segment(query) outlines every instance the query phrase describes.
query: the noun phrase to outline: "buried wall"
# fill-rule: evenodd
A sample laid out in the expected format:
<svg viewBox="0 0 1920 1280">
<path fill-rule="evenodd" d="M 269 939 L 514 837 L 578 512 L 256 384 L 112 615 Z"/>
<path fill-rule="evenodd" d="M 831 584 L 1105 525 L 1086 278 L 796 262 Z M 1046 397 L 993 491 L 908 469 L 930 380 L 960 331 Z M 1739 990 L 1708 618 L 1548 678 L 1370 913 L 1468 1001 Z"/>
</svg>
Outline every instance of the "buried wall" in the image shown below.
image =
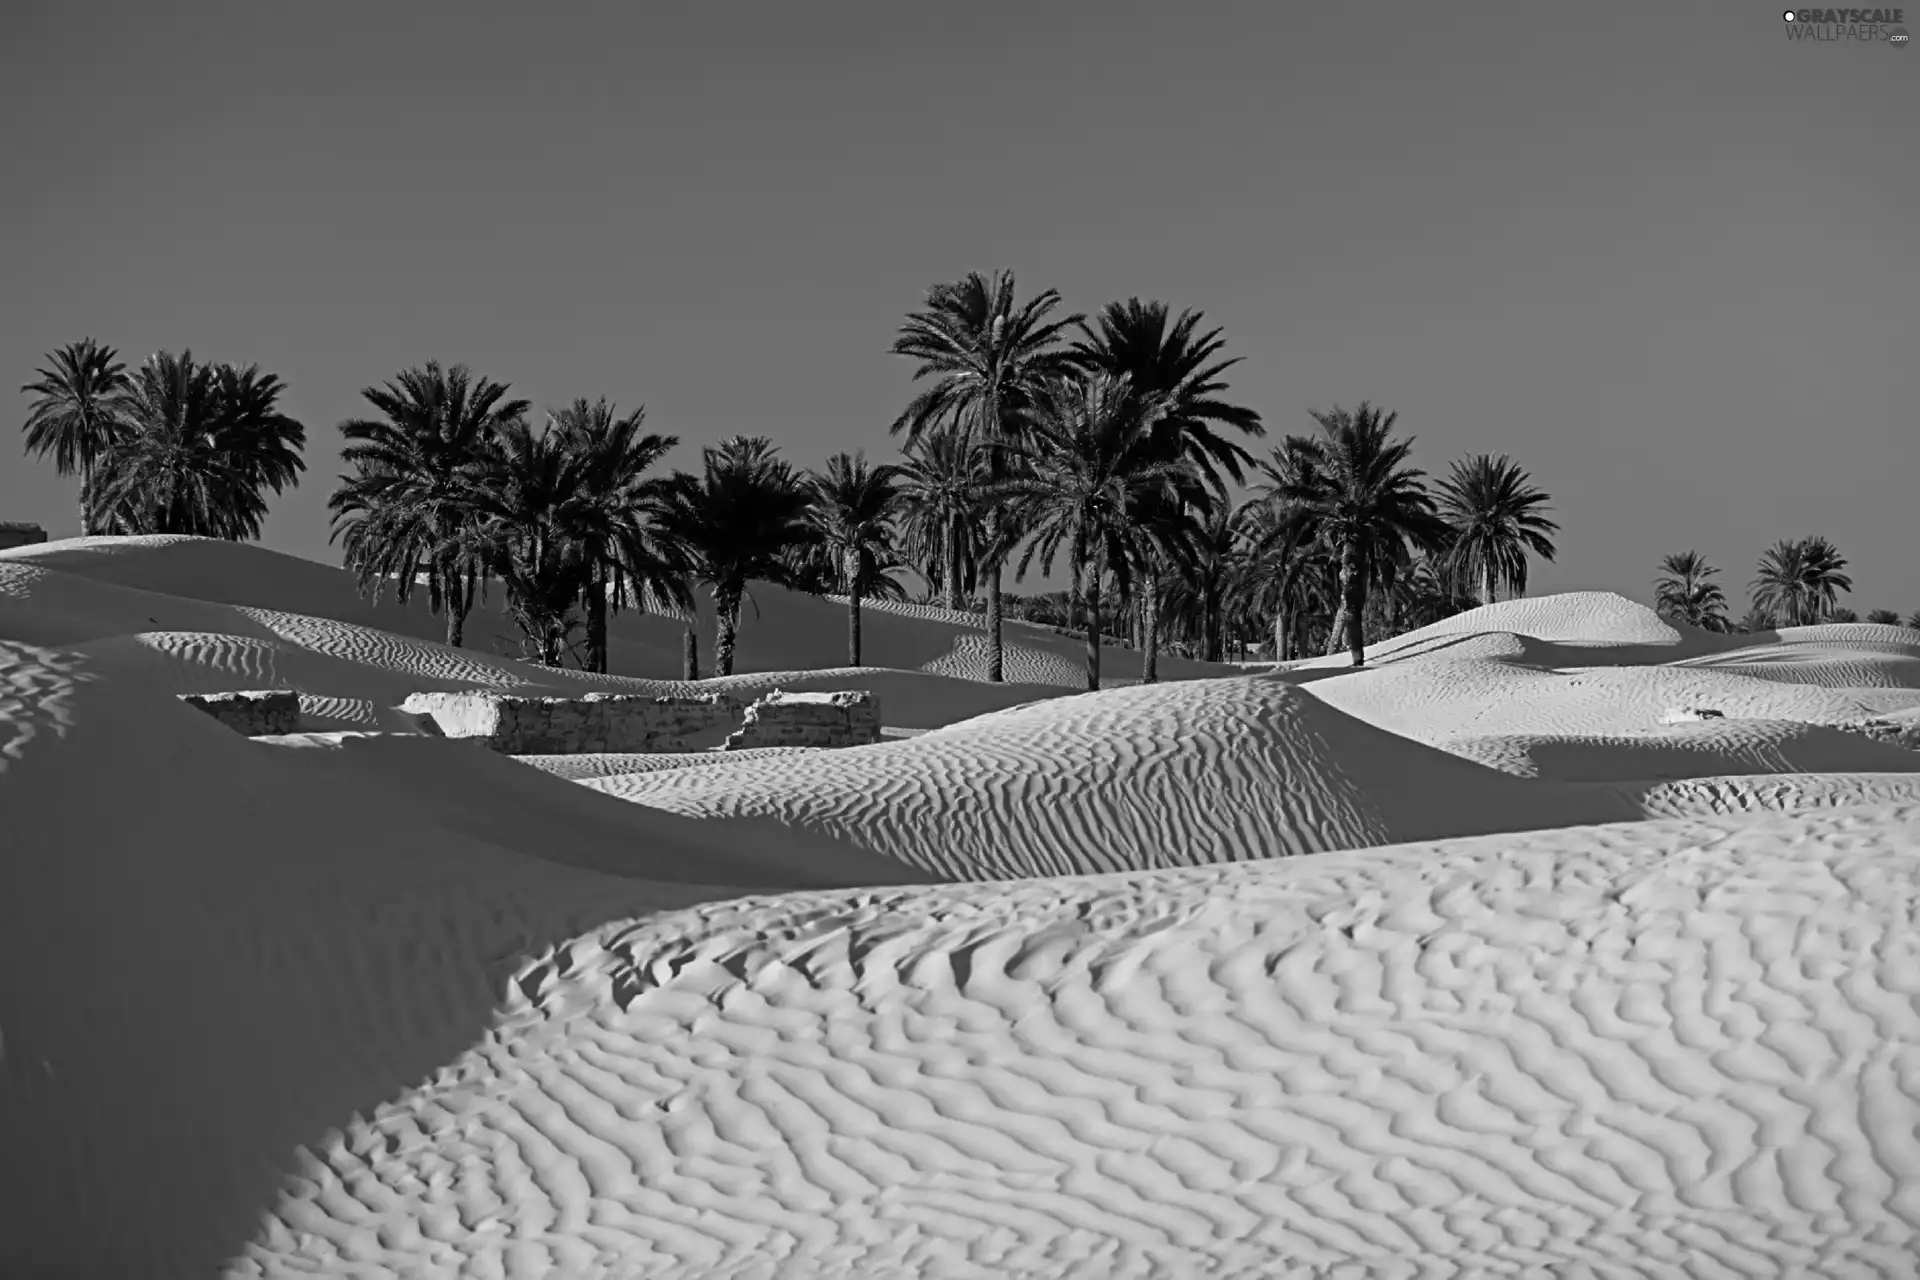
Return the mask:
<svg viewBox="0 0 1920 1280">
<path fill-rule="evenodd" d="M 786 693 L 777 690 L 748 707 L 742 727 L 725 741 L 724 751 L 772 747 L 842 747 L 864 745 L 881 741 L 879 701 L 870 692 Z"/>
<path fill-rule="evenodd" d="M 268 736 L 300 733 L 301 718 L 298 694 L 291 690 L 230 692 L 196 695 L 181 695 L 181 701 L 213 717 L 230 728 L 248 736 Z"/>
<path fill-rule="evenodd" d="M 664 753 L 691 750 L 690 740 L 740 723 L 742 702 L 725 694 L 662 696 L 592 693 L 579 698 L 535 697 L 483 692 L 413 694 L 402 704 L 401 711 L 414 717 L 425 733 L 475 741 L 505 754 Z"/>
</svg>

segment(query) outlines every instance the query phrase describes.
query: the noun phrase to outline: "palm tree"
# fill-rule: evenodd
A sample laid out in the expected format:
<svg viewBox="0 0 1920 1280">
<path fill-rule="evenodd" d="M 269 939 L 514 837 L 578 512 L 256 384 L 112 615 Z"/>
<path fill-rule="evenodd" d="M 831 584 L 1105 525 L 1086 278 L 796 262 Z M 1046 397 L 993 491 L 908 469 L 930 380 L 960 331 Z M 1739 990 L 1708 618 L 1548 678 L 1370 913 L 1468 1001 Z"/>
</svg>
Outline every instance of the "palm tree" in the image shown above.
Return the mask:
<svg viewBox="0 0 1920 1280">
<path fill-rule="evenodd" d="M 905 461 L 898 469 L 901 521 L 905 553 L 916 560 L 930 587 L 943 594 L 946 607 L 958 611 L 975 586 L 976 568 L 990 482 L 986 450 L 975 446 L 961 424 L 950 424 L 922 435 L 905 449 Z"/>
<path fill-rule="evenodd" d="M 1708 631 L 1723 632 L 1730 628 L 1726 613 L 1727 603 L 1723 589 L 1711 580 L 1719 571 L 1696 550 L 1666 555 L 1659 564 L 1662 574 L 1656 581 L 1656 611 L 1662 615 Z"/>
<path fill-rule="evenodd" d="M 1533 485 L 1528 474 L 1506 455 L 1495 457 L 1483 454 L 1454 462 L 1449 475 L 1438 482 L 1438 510 L 1454 531 L 1450 549 L 1450 567 L 1479 587 L 1481 605 L 1494 603 L 1502 586 L 1513 595 L 1524 595 L 1527 584 L 1529 551 L 1551 563 L 1556 552 L 1551 536 L 1560 526 L 1542 514 L 1550 496 Z"/>
<path fill-rule="evenodd" d="M 909 314 L 890 351 L 919 361 L 913 380 L 932 379 L 891 426 L 892 434 L 905 433 L 909 447 L 930 427 L 958 416 L 972 442 L 982 446 L 1017 440 L 1021 411 L 1032 404 L 1042 384 L 1066 371 L 1070 357 L 1059 345 L 1066 330 L 1081 319 L 1075 314 L 1053 322 L 1046 319 L 1062 300 L 1056 291 L 1047 290 L 1025 304 L 1016 304 L 1015 276 L 1008 270 L 989 277 L 973 272 L 958 282 L 932 286 L 922 310 Z M 1012 541 L 998 508 L 988 510 L 983 577 L 987 584 L 988 681 L 1003 680 L 1002 586 L 1006 546 Z M 990 481 L 1005 480 L 1007 455 L 999 451 L 986 456 Z"/>
<path fill-rule="evenodd" d="M 1901 625 L 1899 615 L 1893 610 L 1881 608 L 1870 611 L 1865 618 L 1866 622 L 1872 624 L 1895 626 Z"/>
<path fill-rule="evenodd" d="M 1920 630 L 1920 609 L 1916 609 L 1908 618 L 1905 625 L 1910 628 Z"/>
<path fill-rule="evenodd" d="M 898 468 L 892 465 L 868 466 L 863 453 L 849 454 L 842 452 L 829 457 L 825 471 L 807 478 L 813 500 L 808 516 L 822 549 L 839 570 L 837 577 L 848 595 L 848 666 L 861 666 L 861 604 L 864 587 L 878 563 L 891 558 L 894 536 L 893 519 L 899 504 Z"/>
<path fill-rule="evenodd" d="M 181 534 L 243 540 L 259 538 L 268 510 L 264 489 L 280 493 L 295 485 L 303 470 L 304 426 L 277 409 L 283 385 L 276 376 L 250 368 L 195 363 L 190 351 L 177 356 L 162 351 L 146 361 L 116 403 L 117 435 L 97 458 L 88 495 L 90 526 L 115 532 Z"/>
<path fill-rule="evenodd" d="M 1806 625 L 1819 622 L 1836 608 L 1838 593 L 1852 590 L 1851 579 L 1843 572 L 1848 562 L 1826 538 L 1814 536 L 1778 542 L 1761 557 L 1752 585 L 1753 607 L 1767 616 L 1773 625 Z"/>
<path fill-rule="evenodd" d="M 1338 555 L 1339 600 L 1326 652 L 1336 652 L 1344 636 L 1355 668 L 1364 666 L 1365 614 L 1369 580 L 1383 564 L 1395 564 L 1406 557 L 1405 547 L 1428 548 L 1440 546 L 1449 538 L 1451 528 L 1439 515 L 1422 482 L 1425 473 L 1406 464 L 1414 438 L 1391 440 L 1398 413 L 1384 415 L 1364 401 L 1351 414 L 1339 409 L 1312 415 L 1323 433 L 1317 438 L 1292 438 L 1285 447 L 1296 456 L 1296 463 L 1283 478 L 1275 493 L 1290 506 L 1289 517 L 1323 537 Z"/>
<path fill-rule="evenodd" d="M 344 537 L 345 562 L 375 599 L 389 582 L 402 602 L 408 600 L 421 572 L 426 574 L 430 606 L 445 617 L 447 645 L 462 645 L 464 622 L 487 568 L 471 536 L 477 521 L 478 486 L 487 466 L 487 452 L 505 423 L 521 420 L 531 405 L 525 399 L 507 399 L 508 385 L 472 375 L 463 364 L 446 368 L 432 361 L 404 371 L 383 387 L 364 389 L 361 394 L 381 416 L 340 423 L 346 444 L 341 457 L 353 470 L 330 498 L 334 538 Z"/>
<path fill-rule="evenodd" d="M 1003 492 L 1017 499 L 1021 523 L 1031 540 L 1015 571 L 1018 582 L 1037 556 L 1044 572 L 1051 572 L 1057 553 L 1064 547 L 1075 579 L 1085 583 L 1088 689 L 1100 689 L 1102 579 L 1110 573 L 1123 590 L 1135 576 L 1149 550 L 1141 522 L 1142 506 L 1194 479 L 1191 466 L 1158 458 L 1152 435 L 1167 406 L 1167 397 L 1138 393 L 1124 377 L 1101 373 L 1055 380 L 1042 388 L 1023 412 L 1022 443 L 1007 448 L 1023 465 L 1015 478 L 1003 482 Z"/>
<path fill-rule="evenodd" d="M 1825 616 L 1824 621 L 1831 623 L 1854 623 L 1859 621 L 1859 616 L 1855 610 L 1844 606 L 1834 608 Z"/>
<path fill-rule="evenodd" d="M 1208 486 L 1189 486 L 1170 510 L 1148 513 L 1149 524 L 1178 543 L 1195 533 L 1211 509 L 1226 513 L 1226 477 L 1240 484 L 1251 457 L 1239 444 L 1220 435 L 1217 427 L 1229 427 L 1256 438 L 1265 434 L 1259 413 L 1222 399 L 1228 388 L 1221 376 L 1240 359 L 1218 359 L 1225 345 L 1218 327 L 1196 337 L 1203 313 L 1186 309 L 1170 325 L 1168 304 L 1134 298 L 1106 305 L 1092 325 L 1081 321 L 1082 338 L 1073 347 L 1073 361 L 1084 369 L 1123 377 L 1142 395 L 1164 397 L 1168 407 L 1153 431 L 1153 448 L 1162 461 L 1188 461 Z M 1143 682 L 1154 678 L 1163 569 L 1174 570 L 1173 561 L 1153 556 L 1144 567 L 1141 591 L 1146 626 Z"/>
<path fill-rule="evenodd" d="M 591 546 L 576 535 L 587 514 L 577 509 L 594 481 L 590 474 L 594 460 L 553 417 L 537 431 L 523 418 L 511 418 L 497 425 L 491 445 L 481 453 L 481 469 L 471 498 L 473 523 L 461 539 L 481 556 L 490 575 L 501 580 L 507 591 L 507 613 L 524 634 L 535 663 L 558 667 L 570 636 L 583 620 L 575 611 L 585 596 L 594 565 Z"/>
<path fill-rule="evenodd" d="M 653 612 L 682 614 L 694 608 L 682 553 L 663 528 L 667 478 L 646 474 L 679 442 L 676 437 L 644 432 L 645 407 L 620 417 L 604 398 L 591 403 L 580 397 L 551 418 L 568 451 L 580 458 L 579 488 L 569 496 L 560 513 L 564 536 L 576 543 L 584 563 L 586 669 L 602 674 L 608 670 L 607 612 L 634 604 Z"/>
<path fill-rule="evenodd" d="M 1196 655 L 1203 661 L 1222 662 L 1229 594 L 1233 591 L 1242 532 L 1234 509 L 1223 501 L 1215 501 L 1192 521 L 1169 564 L 1171 570 L 1159 612 L 1163 624 L 1172 623 L 1180 638 L 1194 643 Z M 1143 683 L 1152 683 L 1155 648 L 1150 644 L 1143 655 Z"/>
<path fill-rule="evenodd" d="M 131 383 L 116 351 L 88 337 L 47 355 L 48 366 L 37 369 L 38 379 L 23 386 L 21 392 L 35 396 L 24 426 L 26 453 L 43 457 L 51 453 L 57 475 L 64 477 L 78 473 L 81 478 L 80 506 L 82 535 L 93 534 L 90 501 L 93 472 L 99 461 L 121 433 L 120 407 Z"/>
<path fill-rule="evenodd" d="M 740 605 L 752 579 L 786 584 L 793 577 L 789 554 L 793 545 L 811 536 L 806 518 L 812 495 L 794 471 L 765 437 L 736 437 L 704 450 L 701 474 L 674 473 L 667 492 L 664 529 L 684 548 L 692 575 L 710 588 L 717 612 L 714 675 L 732 675 Z"/>
</svg>

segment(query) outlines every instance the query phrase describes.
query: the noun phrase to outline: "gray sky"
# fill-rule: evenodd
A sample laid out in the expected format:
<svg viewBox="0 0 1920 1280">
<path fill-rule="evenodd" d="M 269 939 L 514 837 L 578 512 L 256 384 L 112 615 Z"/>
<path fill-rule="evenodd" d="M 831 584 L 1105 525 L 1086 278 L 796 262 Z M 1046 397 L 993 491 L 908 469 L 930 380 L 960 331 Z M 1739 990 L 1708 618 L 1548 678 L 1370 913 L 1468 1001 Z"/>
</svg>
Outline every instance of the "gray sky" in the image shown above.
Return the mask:
<svg viewBox="0 0 1920 1280">
<path fill-rule="evenodd" d="M 910 394 L 909 363 L 886 352 L 901 319 L 933 282 L 1007 266 L 1082 311 L 1131 294 L 1202 309 L 1242 357 L 1233 388 L 1280 432 L 1309 430 L 1308 410 L 1369 400 L 1398 411 L 1429 471 L 1466 452 L 1511 452 L 1556 499 L 1561 559 L 1535 569 L 1534 592 L 1597 588 L 1645 598 L 1658 555 L 1695 546 L 1720 565 L 1739 613 L 1754 559 L 1776 538 L 1821 532 L 1852 559 L 1855 608 L 1920 609 L 1913 498 L 1920 444 L 1913 403 L 1920 50 L 1786 40 L 1779 8 L 1747 4 L 811 4 L 140 5 L 34 4 L 0 45 L 0 154 L 11 190 L 0 206 L 0 346 L 10 387 L 29 380 L 44 351 L 91 333 L 134 362 L 162 347 L 276 370 L 310 435 L 306 484 L 274 508 L 267 544 L 330 561 L 324 504 L 338 471 L 336 421 L 362 412 L 357 390 L 427 358 L 465 362 L 545 406 L 603 394 L 683 438 L 676 465 L 730 433 L 765 433 L 806 466 L 843 447 L 893 454 L 886 426 Z M 74 487 L 0 447 L 0 515 L 75 534 Z"/>
</svg>

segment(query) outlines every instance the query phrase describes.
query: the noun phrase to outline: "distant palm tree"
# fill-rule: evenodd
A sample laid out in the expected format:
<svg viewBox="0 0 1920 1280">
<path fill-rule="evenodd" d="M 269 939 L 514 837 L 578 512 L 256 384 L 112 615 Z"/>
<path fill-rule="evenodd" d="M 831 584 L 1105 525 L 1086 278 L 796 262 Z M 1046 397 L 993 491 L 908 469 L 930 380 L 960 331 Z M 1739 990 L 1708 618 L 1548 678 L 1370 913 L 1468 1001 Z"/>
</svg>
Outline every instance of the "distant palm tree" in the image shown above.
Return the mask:
<svg viewBox="0 0 1920 1280">
<path fill-rule="evenodd" d="M 1830 623 L 1854 623 L 1859 621 L 1858 612 L 1845 606 L 1834 608 L 1823 620 Z"/>
<path fill-rule="evenodd" d="M 1781 541 L 1765 553 L 1758 563 L 1756 576 L 1751 585 L 1754 607 L 1769 618 L 1773 625 L 1809 625 L 1823 620 L 1837 607 L 1837 594 L 1852 589 L 1851 579 L 1843 572 L 1848 562 L 1826 538 L 1817 536 Z"/>
<path fill-rule="evenodd" d="M 765 437 L 735 437 L 703 450 L 703 467 L 699 474 L 677 473 L 671 479 L 665 507 L 665 530 L 684 548 L 693 577 L 710 587 L 717 613 L 714 674 L 723 677 L 733 674 L 739 610 L 750 580 L 784 584 L 792 580 L 790 550 L 811 535 L 805 520 L 812 496 L 794 470 Z"/>
<path fill-rule="evenodd" d="M 579 544 L 586 568 L 584 581 L 586 669 L 603 674 L 608 670 L 607 620 L 609 607 L 616 611 L 632 603 L 651 612 L 683 616 L 694 607 L 683 553 L 664 530 L 667 478 L 647 474 L 678 442 L 678 438 L 644 431 L 645 407 L 620 417 L 604 398 L 591 403 L 580 397 L 552 418 L 568 450 L 580 459 L 579 489 L 569 497 L 561 512 L 564 535 Z"/>
<path fill-rule="evenodd" d="M 960 610 L 975 586 L 976 566 L 990 482 L 986 450 L 975 446 L 963 428 L 952 425 L 923 434 L 906 449 L 898 475 L 901 523 L 906 554 L 915 558 L 930 587 L 941 593 L 948 609 Z"/>
<path fill-rule="evenodd" d="M 89 489 L 90 526 L 124 534 L 168 533 L 246 540 L 260 537 L 268 510 L 264 490 L 281 493 L 296 484 L 303 470 L 304 426 L 277 409 L 283 385 L 276 376 L 250 368 L 196 363 L 190 352 L 176 356 L 162 351 L 144 363 L 117 402 L 117 434 L 98 459 Z"/>
<path fill-rule="evenodd" d="M 1021 524 L 1031 540 L 1015 572 L 1019 581 L 1037 557 L 1046 573 L 1063 547 L 1076 580 L 1085 585 L 1088 690 L 1101 688 L 1101 580 L 1110 573 L 1122 587 L 1136 575 L 1149 550 L 1139 514 L 1143 505 L 1194 478 L 1190 466 L 1158 457 L 1152 434 L 1167 405 L 1167 398 L 1135 392 L 1125 377 L 1097 374 L 1059 378 L 1045 386 L 1024 410 L 1021 443 L 1007 447 L 1022 465 L 1002 489 L 1019 503 Z"/>
<path fill-rule="evenodd" d="M 1660 562 L 1661 576 L 1656 579 L 1655 609 L 1659 614 L 1707 631 L 1723 632 L 1728 630 L 1727 603 L 1723 589 L 1711 579 L 1720 572 L 1696 550 L 1666 555 Z"/>
<path fill-rule="evenodd" d="M 445 617 L 447 645 L 462 645 L 464 622 L 487 570 L 472 536 L 477 522 L 478 487 L 499 428 L 526 415 L 529 401 L 507 398 L 508 385 L 473 376 L 463 364 L 445 368 L 433 361 L 403 372 L 383 387 L 364 389 L 361 394 L 381 416 L 342 422 L 343 460 L 351 469 L 330 499 L 334 538 L 343 538 L 346 565 L 376 600 L 389 583 L 404 603 L 424 570 L 431 607 Z"/>
<path fill-rule="evenodd" d="M 1550 496 L 1533 485 L 1528 474 L 1509 457 L 1480 454 L 1454 462 L 1449 475 L 1437 482 L 1439 513 L 1453 529 L 1449 559 L 1451 568 L 1478 587 L 1482 604 L 1493 604 L 1501 587 L 1516 595 L 1524 595 L 1527 585 L 1529 552 L 1551 563 L 1556 551 L 1551 535 L 1560 527 L 1543 513 Z"/>
<path fill-rule="evenodd" d="M 893 521 L 900 505 L 899 468 L 891 465 L 869 466 L 863 453 L 840 453 L 829 457 L 825 471 L 809 477 L 813 501 L 808 517 L 824 550 L 839 567 L 838 579 L 848 596 L 848 666 L 861 666 L 861 605 L 864 586 L 879 561 L 892 559 Z"/>
<path fill-rule="evenodd" d="M 1242 540 L 1241 525 L 1235 520 L 1235 509 L 1219 500 L 1190 524 L 1189 532 L 1170 561 L 1170 575 L 1161 605 L 1161 622 L 1175 638 L 1191 643 L 1201 661 L 1222 662 L 1230 594 L 1235 590 L 1238 549 Z M 1154 660 L 1155 651 L 1150 645 L 1143 656 L 1143 682 L 1152 682 L 1144 667 Z"/>
<path fill-rule="evenodd" d="M 1920 609 L 1916 609 L 1908 618 L 1905 625 L 1916 630 L 1920 630 Z"/>
<path fill-rule="evenodd" d="M 975 272 L 954 283 L 933 286 L 922 310 L 909 314 L 890 351 L 919 361 L 913 380 L 932 379 L 891 426 L 894 434 L 905 433 L 908 447 L 930 428 L 958 417 L 974 445 L 1004 444 L 1018 439 L 1020 411 L 1032 404 L 1041 385 L 1067 370 L 1070 358 L 1060 345 L 1064 331 L 1081 320 L 1077 314 L 1053 321 L 1047 319 L 1062 299 L 1050 289 L 1022 305 L 1016 302 L 1015 276 L 1009 271 L 987 276 Z M 1011 541 L 999 508 L 987 511 L 986 544 L 982 576 L 988 589 L 986 619 L 988 636 L 987 681 L 1003 680 L 1003 578 L 1005 545 Z M 991 481 L 1004 480 L 1006 455 L 994 451 L 986 459 Z"/>
<path fill-rule="evenodd" d="M 1406 544 L 1419 548 L 1441 546 L 1451 533 L 1421 482 L 1425 473 L 1406 464 L 1414 439 L 1390 439 L 1398 414 L 1384 414 L 1363 401 L 1351 414 L 1339 409 L 1312 415 L 1322 430 L 1319 438 L 1292 438 L 1285 447 L 1297 455 L 1297 465 L 1276 492 L 1288 506 L 1288 518 L 1313 530 L 1337 551 L 1341 595 L 1326 647 L 1329 654 L 1338 650 L 1343 634 L 1355 668 L 1364 665 L 1365 611 L 1370 578 L 1376 566 L 1404 559 Z"/>
<path fill-rule="evenodd" d="M 1870 611 L 1865 618 L 1866 622 L 1872 624 L 1895 626 L 1901 625 L 1899 615 L 1893 610 L 1881 608 Z"/>
<path fill-rule="evenodd" d="M 1314 470 L 1303 436 L 1287 436 L 1260 464 L 1260 481 L 1236 517 L 1242 539 L 1237 586 L 1247 604 L 1254 604 L 1271 623 L 1274 662 L 1287 662 L 1294 653 L 1294 641 L 1307 611 L 1317 604 L 1313 564 L 1330 554 L 1323 528 L 1307 518 L 1298 497 Z"/>
<path fill-rule="evenodd" d="M 22 392 L 36 396 L 24 425 L 26 453 L 43 457 L 52 454 L 56 473 L 63 477 L 78 473 L 81 478 L 80 510 L 82 535 L 95 533 L 89 501 L 94 468 L 122 432 L 121 404 L 132 384 L 115 350 L 87 337 L 47 355 L 48 367 L 37 368 L 38 379 L 22 386 Z"/>
<path fill-rule="evenodd" d="M 1753 634 L 1772 630 L 1776 625 L 1774 618 L 1766 611 L 1753 605 L 1731 629 L 1738 634 Z"/>
</svg>

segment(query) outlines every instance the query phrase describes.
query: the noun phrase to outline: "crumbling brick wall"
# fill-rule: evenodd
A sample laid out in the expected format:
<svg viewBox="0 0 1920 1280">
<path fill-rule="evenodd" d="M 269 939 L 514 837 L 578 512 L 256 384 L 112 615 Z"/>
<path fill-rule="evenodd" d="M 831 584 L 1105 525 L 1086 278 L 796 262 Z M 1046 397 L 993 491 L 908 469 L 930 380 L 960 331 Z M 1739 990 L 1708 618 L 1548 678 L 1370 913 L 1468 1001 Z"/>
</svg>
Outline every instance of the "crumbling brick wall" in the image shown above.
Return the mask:
<svg viewBox="0 0 1920 1280">
<path fill-rule="evenodd" d="M 666 696 L 591 693 L 579 698 L 534 697 L 486 692 L 414 693 L 402 705 L 402 711 L 415 717 L 423 731 L 440 736 L 476 741 L 505 754 L 660 753 L 689 750 L 688 739 L 740 723 L 742 701 L 725 694 Z"/>
<path fill-rule="evenodd" d="M 181 700 L 213 717 L 236 731 L 249 736 L 285 735 L 300 732 L 301 720 L 298 694 L 292 690 L 227 692 L 198 695 L 181 695 Z"/>
<path fill-rule="evenodd" d="M 747 707 L 743 726 L 726 740 L 723 750 L 737 750 L 770 747 L 844 747 L 870 744 L 881 740 L 879 702 L 872 693 L 863 691 L 824 693 L 787 693 L 776 690 Z"/>
</svg>

